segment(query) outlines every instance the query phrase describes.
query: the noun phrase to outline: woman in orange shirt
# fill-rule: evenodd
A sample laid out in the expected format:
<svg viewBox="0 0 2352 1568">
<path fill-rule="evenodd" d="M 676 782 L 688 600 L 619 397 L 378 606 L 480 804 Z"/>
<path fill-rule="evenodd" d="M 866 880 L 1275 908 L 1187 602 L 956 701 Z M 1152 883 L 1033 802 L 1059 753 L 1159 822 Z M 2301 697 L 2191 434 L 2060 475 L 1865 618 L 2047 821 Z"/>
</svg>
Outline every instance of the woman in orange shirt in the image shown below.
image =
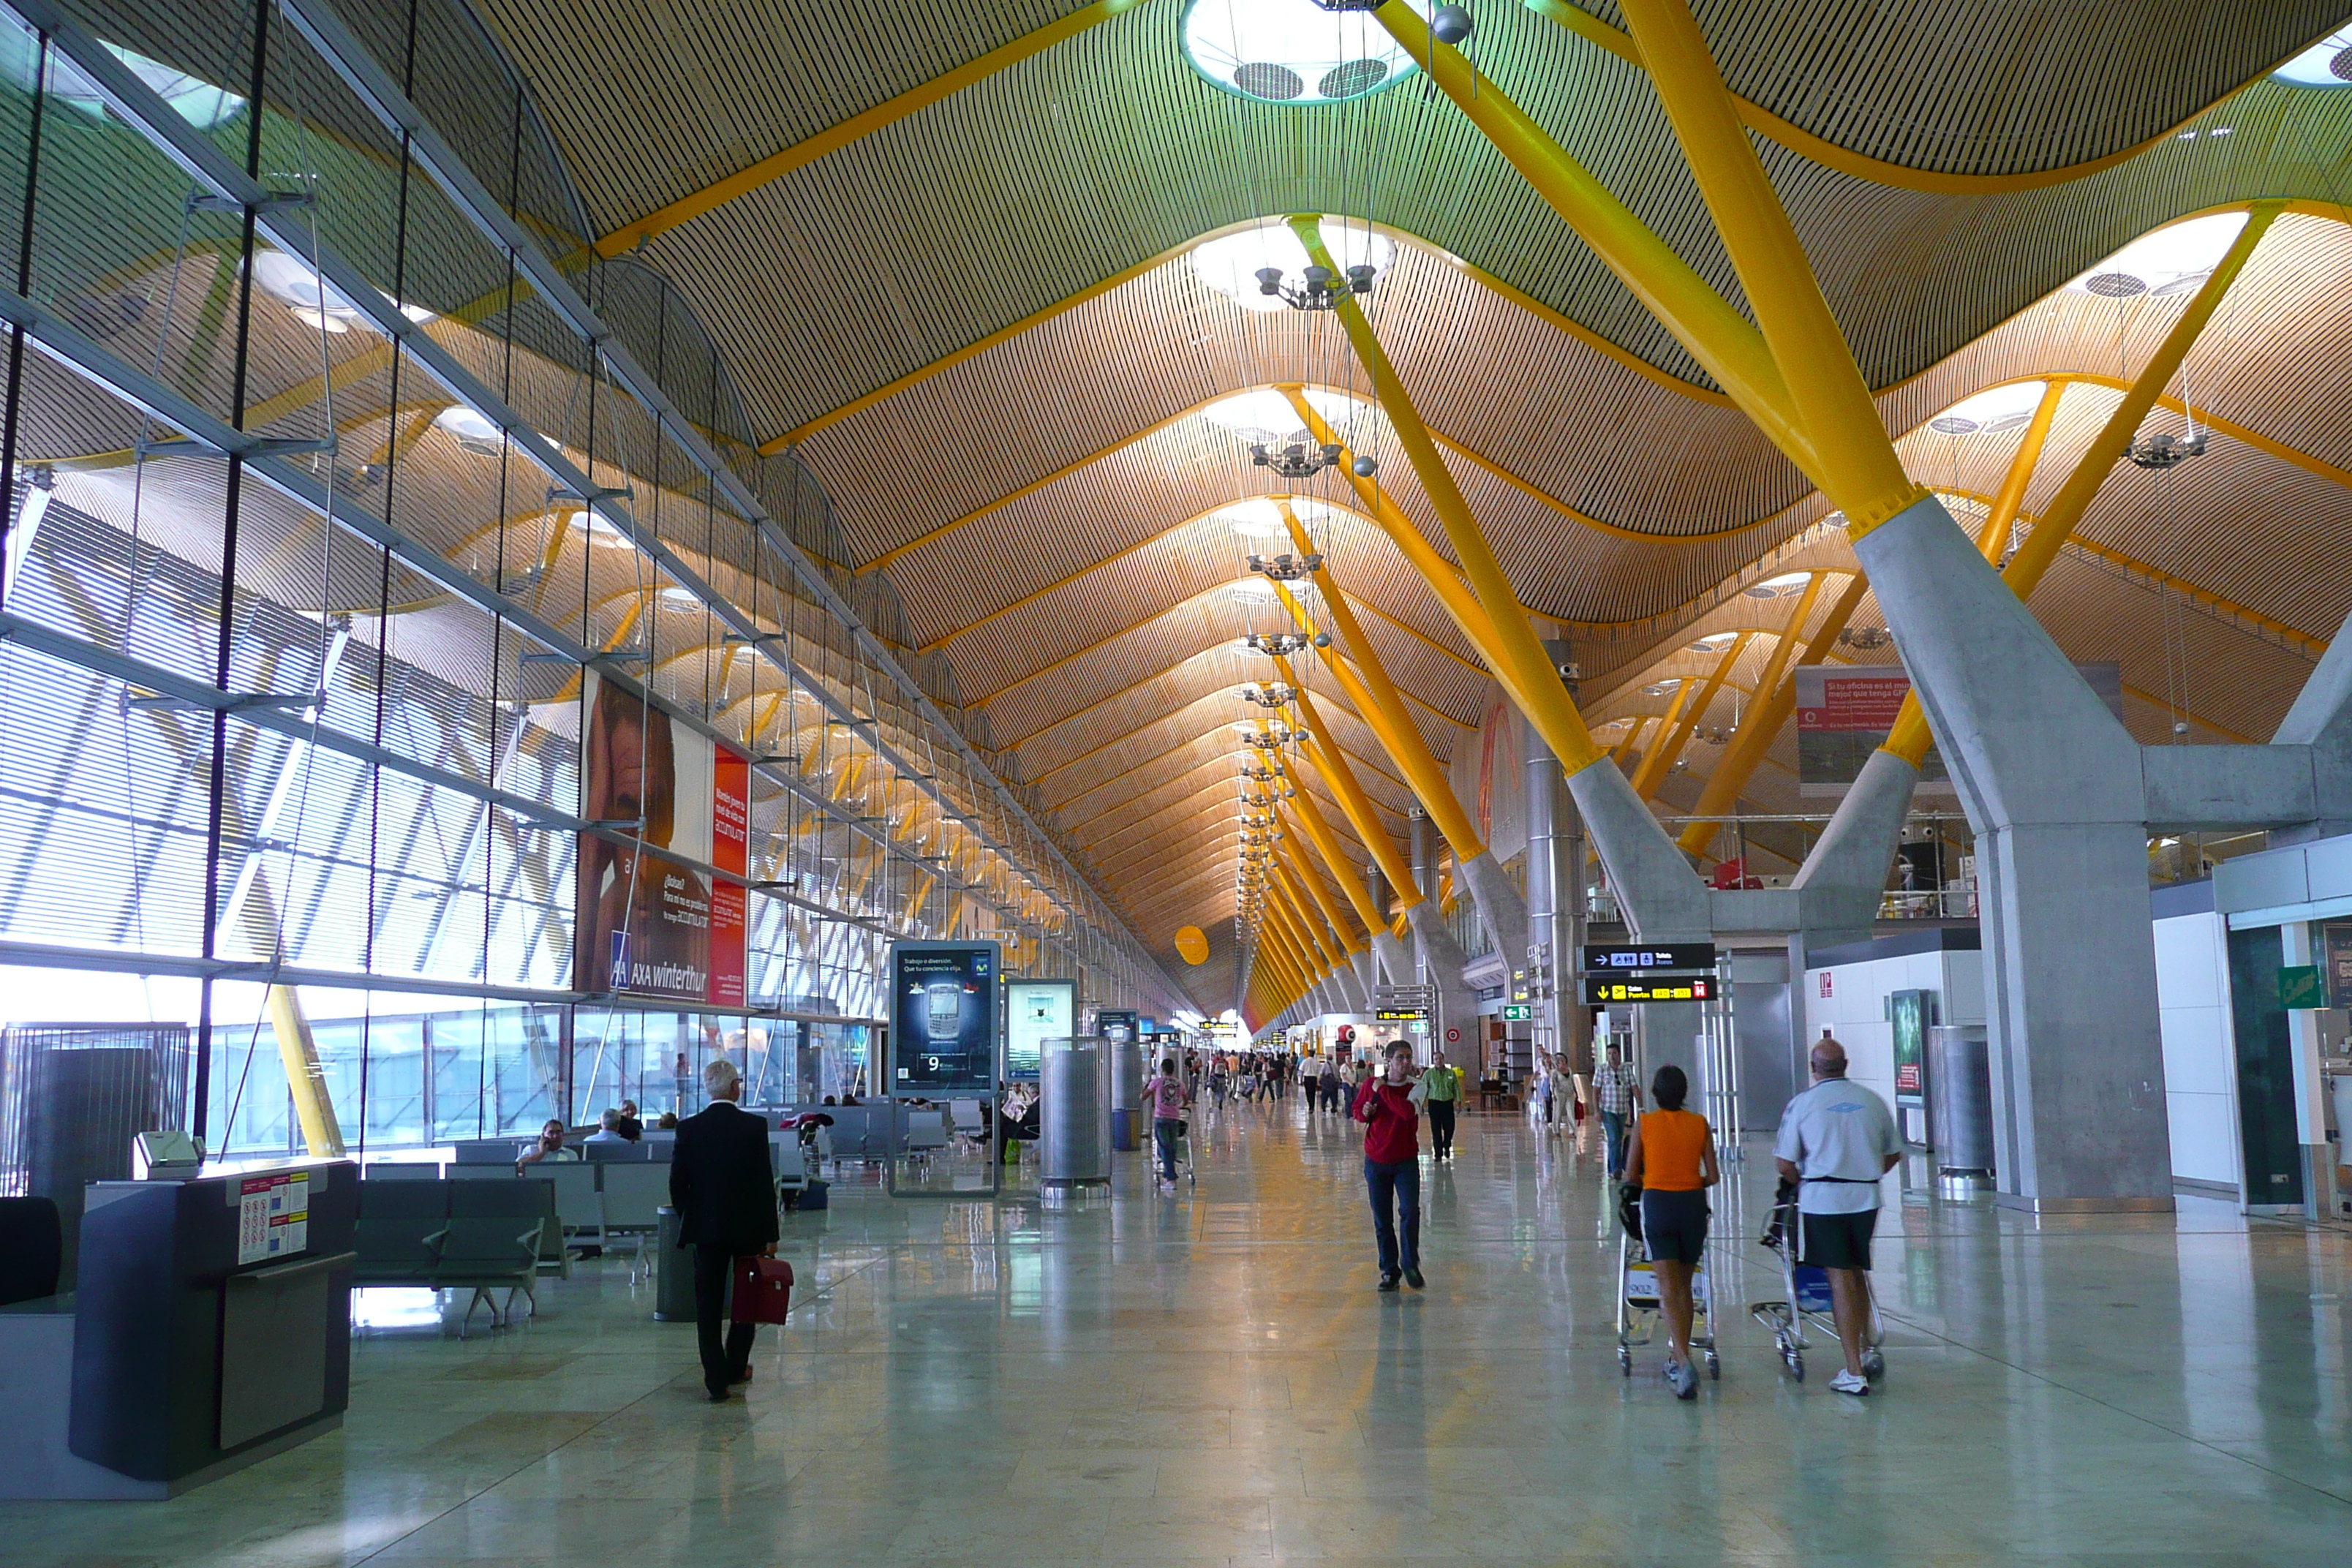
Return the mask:
<svg viewBox="0 0 2352 1568">
<path fill-rule="evenodd" d="M 1656 1280 L 1669 1342 L 1665 1377 L 1681 1399 L 1696 1398 L 1697 1380 L 1691 1365 L 1690 1338 L 1694 1313 L 1691 1277 L 1703 1258 L 1709 1215 L 1705 1190 L 1717 1184 L 1719 1173 L 1711 1129 L 1704 1117 L 1683 1109 L 1689 1087 L 1683 1069 L 1669 1064 L 1659 1068 L 1651 1085 L 1654 1110 L 1638 1119 L 1627 1153 L 1625 1183 L 1640 1187 L 1643 1238 Z"/>
</svg>

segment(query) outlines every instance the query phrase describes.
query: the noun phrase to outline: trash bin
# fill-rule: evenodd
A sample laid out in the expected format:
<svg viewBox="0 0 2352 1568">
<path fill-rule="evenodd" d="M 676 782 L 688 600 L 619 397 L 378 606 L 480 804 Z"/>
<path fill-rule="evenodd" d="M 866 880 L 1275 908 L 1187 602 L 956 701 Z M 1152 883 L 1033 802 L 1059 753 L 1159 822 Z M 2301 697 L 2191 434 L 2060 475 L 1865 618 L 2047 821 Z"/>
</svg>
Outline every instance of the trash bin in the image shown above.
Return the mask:
<svg viewBox="0 0 2352 1568">
<path fill-rule="evenodd" d="M 653 1274 L 656 1289 L 655 1320 L 658 1321 L 694 1321 L 695 1310 L 692 1254 L 678 1245 L 683 1218 L 677 1210 L 665 1205 L 657 1210 L 657 1227 Z"/>
</svg>

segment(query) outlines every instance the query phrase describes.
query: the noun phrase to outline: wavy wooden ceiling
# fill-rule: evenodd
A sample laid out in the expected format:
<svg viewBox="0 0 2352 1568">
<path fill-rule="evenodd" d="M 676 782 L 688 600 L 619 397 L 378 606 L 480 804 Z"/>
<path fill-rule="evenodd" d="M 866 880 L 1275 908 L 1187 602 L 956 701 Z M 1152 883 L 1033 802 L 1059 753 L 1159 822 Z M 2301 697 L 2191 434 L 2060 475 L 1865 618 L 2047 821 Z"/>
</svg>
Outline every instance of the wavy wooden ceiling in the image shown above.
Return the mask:
<svg viewBox="0 0 2352 1568">
<path fill-rule="evenodd" d="M 827 485 L 853 563 L 887 575 L 919 639 L 953 667 L 977 737 L 997 748 L 1150 943 L 1231 916 L 1242 681 L 1275 672 L 1234 642 L 1280 612 L 1232 593 L 1247 542 L 1214 509 L 1264 489 L 1239 441 L 1198 412 L 1219 395 L 1282 381 L 1361 384 L 1327 321 L 1244 313 L 1195 280 L 1181 248 L 1200 234 L 1294 208 L 1368 216 L 1405 237 L 1375 297 L 1375 321 L 1527 605 L 1571 626 L 1595 723 L 1664 707 L 1642 687 L 1714 665 L 1686 647 L 1701 631 L 1780 626 L 1790 606 L 1738 592 L 1758 575 L 1850 561 L 1819 500 L 1447 103 L 1410 87 L 1322 111 L 1255 105 L 1209 88 L 1177 54 L 1178 0 L 1149 0 L 657 236 L 643 254 L 678 281 L 719 341 L 762 435 L 824 422 L 799 448 Z M 1906 0 L 1706 0 L 1696 9 L 1737 92 L 1846 153 L 1995 186 L 1946 195 L 1874 183 L 1758 142 L 1914 474 L 1962 492 L 1990 492 L 2017 437 L 1929 436 L 1923 422 L 1977 388 L 2039 374 L 2074 376 L 2027 510 L 2045 500 L 2169 314 L 2053 290 L 2142 231 L 2252 195 L 2341 201 L 2352 92 L 2295 90 L 2263 79 L 2273 65 L 2344 19 L 2345 0 L 2236 8 Z M 2352 237 L 2326 217 L 2291 215 L 2275 228 L 2175 388 L 2251 435 L 2168 475 L 2124 468 L 2105 489 L 2035 606 L 2078 656 L 2122 660 L 2134 727 L 2158 740 L 2185 710 L 2200 740 L 2269 732 L 2312 657 L 2258 621 L 2325 640 L 2352 593 L 2352 416 L 2342 395 L 2352 342 Z M 597 226 L 611 232 L 1076 10 L 1063 0 L 947 11 L 890 0 L 803 8 L 485 0 L 564 148 Z M 1480 5 L 1478 63 L 1737 303 L 1739 296 L 1645 77 L 1614 53 L 1531 9 Z M 1486 700 L 1470 651 L 1383 534 L 1346 514 L 1315 530 L 1433 750 L 1444 758 Z M 1393 831 L 1410 797 L 1377 742 L 1318 670 L 1308 684 Z M 1445 548 L 1402 457 L 1374 429 L 1362 440 L 1405 513 Z M 1771 647 L 1758 636 L 1706 723 L 1724 723 Z M 2126 153 L 2114 166 L 2029 190 L 1999 184 Z M 2168 575 L 2237 605 L 2228 615 L 2158 586 Z M 1793 784 L 1768 766 L 1750 795 L 1793 800 Z M 1231 988 L 1226 955 L 1195 975 Z M 1721 753 L 1693 745 L 1690 780 Z M 1335 801 L 1323 814 L 1362 853 Z"/>
</svg>

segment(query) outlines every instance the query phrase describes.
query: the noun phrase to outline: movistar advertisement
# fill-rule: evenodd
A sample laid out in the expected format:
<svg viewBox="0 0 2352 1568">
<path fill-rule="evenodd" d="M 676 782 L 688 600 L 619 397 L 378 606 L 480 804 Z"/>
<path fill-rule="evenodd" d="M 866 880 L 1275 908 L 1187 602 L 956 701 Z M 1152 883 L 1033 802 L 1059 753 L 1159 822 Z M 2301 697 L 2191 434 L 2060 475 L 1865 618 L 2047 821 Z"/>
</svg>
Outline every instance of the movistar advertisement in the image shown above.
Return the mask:
<svg viewBox="0 0 2352 1568">
<path fill-rule="evenodd" d="M 995 1084 L 1001 952 L 995 942 L 905 942 L 893 946 L 890 961 L 892 989 L 892 1058 L 888 1089 L 892 1095 L 933 1098 L 953 1094 L 992 1094 Z"/>
</svg>

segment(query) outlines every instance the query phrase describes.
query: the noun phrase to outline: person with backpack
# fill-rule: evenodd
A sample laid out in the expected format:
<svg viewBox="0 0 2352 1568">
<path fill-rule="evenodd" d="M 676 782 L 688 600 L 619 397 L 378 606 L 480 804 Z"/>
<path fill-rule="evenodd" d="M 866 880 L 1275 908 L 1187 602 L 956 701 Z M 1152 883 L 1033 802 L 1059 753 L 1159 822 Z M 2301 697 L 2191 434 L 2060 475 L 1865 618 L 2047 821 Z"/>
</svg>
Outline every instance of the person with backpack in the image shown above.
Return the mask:
<svg viewBox="0 0 2352 1568">
<path fill-rule="evenodd" d="M 1154 1143 L 1160 1158 L 1163 1187 L 1172 1192 L 1178 1184 L 1177 1145 L 1184 1131 L 1184 1117 L 1190 1099 L 1178 1075 L 1176 1062 L 1171 1057 L 1161 1061 L 1159 1078 L 1147 1082 L 1146 1089 L 1152 1110 Z"/>
<path fill-rule="evenodd" d="M 1719 1173 L 1711 1128 L 1704 1117 L 1683 1109 L 1689 1088 L 1684 1069 L 1667 1063 L 1654 1074 L 1650 1092 L 1657 1108 L 1636 1121 L 1626 1153 L 1624 1186 L 1640 1189 L 1642 1237 L 1656 1282 L 1669 1343 L 1664 1377 L 1681 1400 L 1696 1398 L 1698 1378 L 1691 1364 L 1691 1338 L 1694 1311 L 1692 1278 L 1704 1258 L 1709 1215 L 1706 1189 L 1717 1184 Z"/>
<path fill-rule="evenodd" d="M 1380 1269 L 1379 1290 L 1395 1292 L 1400 1279 L 1418 1291 L 1425 1286 L 1419 1258 L 1420 1216 L 1417 1128 L 1425 1089 L 1411 1069 L 1412 1047 L 1402 1040 L 1390 1043 L 1381 1073 L 1367 1079 L 1356 1093 L 1351 1109 L 1353 1119 L 1364 1124 L 1365 1174 L 1373 1214 Z"/>
</svg>

